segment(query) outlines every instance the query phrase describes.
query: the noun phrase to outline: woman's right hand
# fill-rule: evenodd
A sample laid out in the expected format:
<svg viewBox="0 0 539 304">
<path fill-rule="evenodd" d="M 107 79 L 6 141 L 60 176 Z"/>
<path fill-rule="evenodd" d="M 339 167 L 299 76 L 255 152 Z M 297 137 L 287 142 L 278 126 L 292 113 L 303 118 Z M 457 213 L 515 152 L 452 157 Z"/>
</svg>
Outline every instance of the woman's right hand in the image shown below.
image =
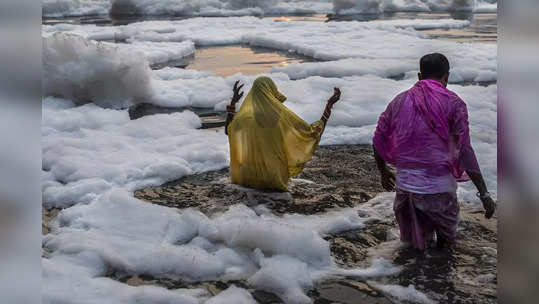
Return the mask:
<svg viewBox="0 0 539 304">
<path fill-rule="evenodd" d="M 327 101 L 329 105 L 333 106 L 336 103 L 340 100 L 341 94 L 341 93 L 340 89 L 335 87 L 334 89 L 334 93 L 332 97 Z"/>
<path fill-rule="evenodd" d="M 234 105 L 241 99 L 244 94 L 243 90 L 242 92 L 241 90 L 244 85 L 244 84 L 239 85 L 240 83 L 239 79 L 238 81 L 236 81 L 234 85 L 233 90 L 234 93 L 231 101 L 231 105 Z"/>
</svg>

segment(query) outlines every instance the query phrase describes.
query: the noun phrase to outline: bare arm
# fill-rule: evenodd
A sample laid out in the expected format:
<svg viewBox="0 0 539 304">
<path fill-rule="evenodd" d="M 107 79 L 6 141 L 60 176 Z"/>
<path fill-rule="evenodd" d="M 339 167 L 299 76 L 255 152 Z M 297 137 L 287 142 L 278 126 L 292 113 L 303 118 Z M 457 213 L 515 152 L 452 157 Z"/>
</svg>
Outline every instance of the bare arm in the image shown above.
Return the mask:
<svg viewBox="0 0 539 304">
<path fill-rule="evenodd" d="M 239 85 L 239 81 L 236 81 L 234 85 L 233 90 L 234 93 L 229 106 L 227 106 L 227 116 L 225 124 L 225 134 L 228 135 L 228 127 L 229 125 L 232 121 L 234 117 L 235 113 L 235 106 L 237 102 L 241 99 L 245 92 L 241 91 L 241 90 L 244 85 L 244 84 Z"/>
<path fill-rule="evenodd" d="M 488 191 L 482 175 L 481 173 L 466 171 L 467 174 L 470 178 L 476 187 L 479 193 L 482 194 L 486 194 Z"/>
<path fill-rule="evenodd" d="M 341 92 L 339 88 L 334 88 L 334 93 L 332 97 L 328 100 L 323 114 L 320 120 L 322 121 L 324 125 L 324 130 L 323 128 L 322 132 L 322 134 L 325 129 L 325 127 L 330 116 L 331 116 L 331 112 L 333 105 L 339 101 L 341 96 Z"/>
<path fill-rule="evenodd" d="M 229 112 L 227 107 L 227 115 L 225 125 L 225 134 L 228 135 L 228 127 L 229 125 L 232 121 L 234 117 L 235 113 L 231 111 L 230 110 Z"/>
<path fill-rule="evenodd" d="M 470 133 L 469 128 L 468 113 L 466 105 L 463 101 L 459 101 L 453 115 L 453 121 L 451 131 L 457 144 L 457 149 L 460 151 L 459 156 L 459 167 L 466 171 L 478 191 L 478 195 L 482 202 L 485 212 L 485 218 L 490 219 L 493 215 L 496 209 L 496 205 L 490 196 L 485 182 L 480 170 L 476 157 L 470 142 Z"/>
<path fill-rule="evenodd" d="M 381 176 L 381 183 L 383 187 L 386 191 L 393 191 L 395 188 L 395 177 L 394 173 L 390 170 L 385 161 L 378 153 L 374 147 L 373 146 L 374 152 L 374 157 Z"/>
<path fill-rule="evenodd" d="M 492 217 L 496 209 L 496 205 L 495 203 L 488 193 L 487 187 L 483 177 L 481 173 L 469 171 L 465 171 L 470 178 L 476 187 L 478 191 L 479 198 L 481 199 L 483 206 L 485 210 L 485 216 L 488 220 Z"/>
</svg>

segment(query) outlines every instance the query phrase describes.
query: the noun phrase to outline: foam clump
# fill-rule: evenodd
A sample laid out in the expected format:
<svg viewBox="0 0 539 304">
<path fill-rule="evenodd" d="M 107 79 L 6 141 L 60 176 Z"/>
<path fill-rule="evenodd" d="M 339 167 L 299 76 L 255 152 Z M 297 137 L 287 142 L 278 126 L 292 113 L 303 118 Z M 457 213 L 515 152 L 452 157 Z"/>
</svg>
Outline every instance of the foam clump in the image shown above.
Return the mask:
<svg viewBox="0 0 539 304">
<path fill-rule="evenodd" d="M 67 297 L 66 290 L 81 289 L 81 294 L 86 294 L 89 288 L 97 284 L 114 285 L 115 281 L 99 279 L 112 269 L 116 272 L 134 275 L 145 274 L 160 278 L 174 277 L 194 281 L 221 280 L 247 280 L 254 288 L 276 293 L 287 303 L 311 303 L 305 292 L 313 288 L 314 282 L 328 275 L 340 274 L 361 277 L 374 277 L 390 273 L 391 267 L 378 261 L 373 261 L 373 266 L 364 270 L 340 270 L 333 262 L 330 255 L 329 244 L 318 231 L 323 225 L 316 223 L 323 218 L 330 227 L 338 227 L 331 231 L 335 233 L 357 228 L 364 219 L 352 219 L 347 210 L 337 211 L 319 218 L 303 215 L 295 215 L 296 225 L 293 220 L 272 215 L 258 215 L 251 209 L 243 205 L 232 206 L 227 212 L 209 217 L 196 210 L 188 209 L 180 212 L 173 209 L 147 203 L 134 198 L 127 191 L 115 189 L 108 192 L 86 205 L 80 204 L 64 210 L 58 215 L 53 225 L 52 233 L 45 236 L 43 243 L 46 250 L 53 253 L 44 263 L 52 267 L 45 267 L 45 290 L 50 290 L 57 286 L 63 286 L 59 293 Z M 65 274 L 58 274 L 62 269 L 77 269 L 77 280 L 85 280 L 86 284 L 69 283 Z M 228 298 L 244 293 L 233 289 L 221 296 Z M 350 219 L 349 225 L 342 225 L 342 215 Z"/>
<path fill-rule="evenodd" d="M 341 14 L 378 14 L 386 12 L 439 12 L 454 11 L 477 12 L 497 12 L 497 0 L 333 0 L 333 6 L 336 13 Z"/>
<path fill-rule="evenodd" d="M 226 304 L 230 303 L 241 304 L 258 304 L 253 298 L 249 292 L 244 289 L 237 287 L 233 285 L 231 286 L 214 297 L 205 302 L 205 304 Z"/>
<path fill-rule="evenodd" d="M 42 84 L 43 94 L 61 97 L 71 100 L 77 104 L 92 102 L 105 107 L 118 108 L 125 107 L 131 104 L 146 100 L 153 95 L 153 91 L 149 64 L 145 56 L 138 52 L 131 52 L 127 50 L 98 42 L 88 40 L 77 35 L 62 33 L 56 33 L 50 37 L 42 38 L 43 54 L 43 79 Z"/>
<path fill-rule="evenodd" d="M 178 113 L 153 115 L 134 120 L 130 120 L 127 110 L 118 110 L 102 108 L 92 103 L 77 107 L 72 102 L 54 98 L 45 98 L 43 102 L 42 142 L 43 168 L 46 172 L 43 187 L 43 199 L 45 204 L 51 206 L 65 207 L 78 203 L 87 203 L 112 187 L 135 189 L 164 183 L 194 172 L 219 169 L 227 165 L 228 159 L 228 148 L 226 144 L 226 136 L 220 133 L 198 130 L 201 124 L 199 117 L 189 111 Z"/>
<path fill-rule="evenodd" d="M 399 303 L 403 302 L 404 303 L 432 304 L 435 304 L 436 302 L 432 300 L 426 295 L 418 290 L 412 285 L 406 287 L 398 285 L 384 285 L 380 283 L 369 281 L 369 284 L 377 290 L 385 294 L 390 298 Z"/>
<path fill-rule="evenodd" d="M 139 52 L 145 55 L 150 65 L 163 64 L 180 60 L 185 57 L 192 56 L 196 50 L 193 42 L 189 40 L 185 41 L 179 42 L 159 42 L 137 41 L 132 41 L 128 44 L 120 44 L 116 46 L 128 49 L 126 51 Z"/>
</svg>

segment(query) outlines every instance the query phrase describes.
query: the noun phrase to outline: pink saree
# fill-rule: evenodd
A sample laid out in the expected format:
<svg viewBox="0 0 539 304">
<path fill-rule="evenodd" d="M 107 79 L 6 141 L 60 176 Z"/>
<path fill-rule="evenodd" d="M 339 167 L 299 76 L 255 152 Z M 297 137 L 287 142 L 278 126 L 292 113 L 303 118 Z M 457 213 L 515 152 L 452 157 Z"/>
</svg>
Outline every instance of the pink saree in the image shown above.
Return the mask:
<svg viewBox="0 0 539 304">
<path fill-rule="evenodd" d="M 447 185 L 436 184 L 438 180 L 443 181 L 447 179 L 437 177 L 449 176 L 460 182 L 469 180 L 465 171 L 480 172 L 474 151 L 470 143 L 468 116 L 466 104 L 454 93 L 437 81 L 431 80 L 423 80 L 418 82 L 409 90 L 398 95 L 380 116 L 373 141 L 377 153 L 387 162 L 395 166 L 399 175 L 399 171 L 406 172 L 417 170 L 425 174 L 412 181 L 419 188 L 424 185 L 427 192 L 413 193 L 406 189 L 398 189 L 394 208 L 401 233 L 401 239 L 419 249 L 426 248 L 426 241 L 434 231 L 448 242 L 454 242 L 458 220 L 458 204 L 455 191 L 447 191 Z"/>
</svg>

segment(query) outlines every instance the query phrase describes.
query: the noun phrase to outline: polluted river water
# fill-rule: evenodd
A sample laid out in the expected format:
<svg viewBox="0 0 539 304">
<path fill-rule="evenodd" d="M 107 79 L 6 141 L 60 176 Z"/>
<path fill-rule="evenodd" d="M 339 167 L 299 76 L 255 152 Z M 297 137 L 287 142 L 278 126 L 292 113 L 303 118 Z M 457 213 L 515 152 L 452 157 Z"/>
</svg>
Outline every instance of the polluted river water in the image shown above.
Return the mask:
<svg viewBox="0 0 539 304">
<path fill-rule="evenodd" d="M 317 60 L 292 52 L 278 51 L 268 48 L 245 45 L 225 45 L 209 47 L 196 46 L 194 54 L 177 61 L 153 65 L 151 69 L 161 69 L 165 67 L 174 67 L 213 73 L 218 76 L 225 77 L 239 73 L 246 75 L 257 75 L 270 72 L 274 67 L 281 67 L 296 63 L 312 62 Z M 395 13 L 347 15 L 314 14 L 277 16 L 267 16 L 262 18 L 278 22 L 338 22 L 345 21 L 374 22 L 382 20 L 413 19 L 453 19 L 470 21 L 470 25 L 464 28 L 452 29 L 435 29 L 421 30 L 424 34 L 432 39 L 439 39 L 462 43 L 486 43 L 491 44 L 497 42 L 497 14 L 489 13 L 465 13 L 461 12 L 447 13 L 432 13 L 401 12 Z M 42 23 L 50 25 L 59 23 L 78 24 L 93 24 L 97 26 L 110 26 L 125 25 L 136 22 L 152 20 L 179 20 L 186 19 L 190 17 L 130 17 L 119 19 L 110 18 L 105 16 L 90 16 L 86 17 L 64 18 L 44 18 Z M 167 108 L 144 103 L 130 109 L 131 120 L 154 114 L 180 112 L 188 108 Z M 189 109 L 200 115 L 202 122 L 202 128 L 212 128 L 224 125 L 225 112 L 216 112 L 210 109 Z"/>
</svg>

